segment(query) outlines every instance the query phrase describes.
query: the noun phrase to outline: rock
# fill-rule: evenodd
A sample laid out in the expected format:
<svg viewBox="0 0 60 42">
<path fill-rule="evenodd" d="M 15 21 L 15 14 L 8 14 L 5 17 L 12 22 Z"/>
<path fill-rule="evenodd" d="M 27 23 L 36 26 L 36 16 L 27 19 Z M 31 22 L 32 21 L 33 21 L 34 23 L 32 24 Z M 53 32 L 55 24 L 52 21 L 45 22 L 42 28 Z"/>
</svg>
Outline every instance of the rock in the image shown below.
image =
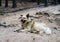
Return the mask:
<svg viewBox="0 0 60 42">
<path fill-rule="evenodd" d="M 45 16 L 46 14 L 49 18 L 50 16 L 48 13 L 44 13 Z"/>
<path fill-rule="evenodd" d="M 35 40 L 35 38 L 32 39 Z"/>
<path fill-rule="evenodd" d="M 38 12 L 34 15 L 42 15 L 42 12 Z"/>
<path fill-rule="evenodd" d="M 19 34 L 19 30 L 17 30 L 13 32 L 18 32 Z"/>
<path fill-rule="evenodd" d="M 38 12 L 34 15 L 40 15 Z"/>
<path fill-rule="evenodd" d="M 58 30 L 56 29 L 58 28 L 54 27 L 55 30 Z"/>
<path fill-rule="evenodd" d="M 15 25 L 13 24 L 9 24 L 8 27 L 15 27 Z"/>
<path fill-rule="evenodd" d="M 6 22 L 3 22 L 3 24 L 6 24 Z"/>
<path fill-rule="evenodd" d="M 0 15 L 5 15 L 2 13 L 0 13 Z"/>
<path fill-rule="evenodd" d="M 60 11 L 59 9 L 58 11 Z"/>
<path fill-rule="evenodd" d="M 51 23 L 52 23 L 54 22 L 50 19 L 47 20 Z"/>
<path fill-rule="evenodd" d="M 2 26 L 6 28 L 7 26 L 0 23 L 0 26 Z"/>
<path fill-rule="evenodd" d="M 11 24 L 4 22 L 2 23 L 0 23 L 0 27 L 1 26 L 6 28 L 7 27 L 16 27 L 18 25 L 16 24 Z"/>
<path fill-rule="evenodd" d="M 60 18 L 56 18 L 55 21 L 60 21 Z"/>
<path fill-rule="evenodd" d="M 10 24 L 6 26 L 10 27 L 15 27 L 19 25 L 16 24 Z"/>
</svg>

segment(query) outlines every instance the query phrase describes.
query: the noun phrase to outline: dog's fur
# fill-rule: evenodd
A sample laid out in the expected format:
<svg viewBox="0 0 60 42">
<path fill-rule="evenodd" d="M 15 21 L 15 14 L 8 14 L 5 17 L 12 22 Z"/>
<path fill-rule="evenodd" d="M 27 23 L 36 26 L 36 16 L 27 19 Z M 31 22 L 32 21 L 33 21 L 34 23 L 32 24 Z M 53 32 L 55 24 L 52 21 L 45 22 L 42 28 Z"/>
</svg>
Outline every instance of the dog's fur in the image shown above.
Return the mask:
<svg viewBox="0 0 60 42">
<path fill-rule="evenodd" d="M 23 21 L 21 21 L 22 22 L 22 28 L 24 28 L 24 30 L 26 30 L 26 31 L 31 31 L 31 30 L 34 31 L 34 30 L 39 31 L 40 35 L 42 33 L 45 32 L 46 34 L 51 34 L 51 29 L 50 28 L 46 26 L 46 24 L 34 21 L 35 20 L 27 16 L 27 17 L 24 17 L 22 18 Z M 23 23 L 24 20 L 27 20 Z M 27 18 L 28 17 L 28 18 Z"/>
</svg>

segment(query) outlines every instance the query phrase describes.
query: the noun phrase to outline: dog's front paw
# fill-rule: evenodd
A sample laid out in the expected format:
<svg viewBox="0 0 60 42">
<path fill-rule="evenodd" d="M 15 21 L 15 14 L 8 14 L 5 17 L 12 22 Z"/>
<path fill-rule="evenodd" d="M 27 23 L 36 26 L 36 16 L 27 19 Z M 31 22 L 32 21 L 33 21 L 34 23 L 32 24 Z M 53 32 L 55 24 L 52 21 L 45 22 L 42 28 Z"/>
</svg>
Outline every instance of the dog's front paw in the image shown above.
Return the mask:
<svg viewBox="0 0 60 42">
<path fill-rule="evenodd" d="M 39 30 L 39 34 L 42 34 L 43 33 L 42 29 L 40 32 Z"/>
<path fill-rule="evenodd" d="M 15 30 L 14 32 L 19 32 L 19 30 Z"/>
</svg>

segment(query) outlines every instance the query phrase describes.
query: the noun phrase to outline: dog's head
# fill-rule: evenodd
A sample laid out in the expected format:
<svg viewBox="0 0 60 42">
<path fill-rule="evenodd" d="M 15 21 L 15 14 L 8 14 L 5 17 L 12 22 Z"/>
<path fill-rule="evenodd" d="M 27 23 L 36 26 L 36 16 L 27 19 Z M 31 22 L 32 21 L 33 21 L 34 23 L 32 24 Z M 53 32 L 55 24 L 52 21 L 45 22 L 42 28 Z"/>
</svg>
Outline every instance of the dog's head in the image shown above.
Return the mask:
<svg viewBox="0 0 60 42">
<path fill-rule="evenodd" d="M 27 19 L 26 15 L 25 17 L 24 15 L 21 20 L 22 23 L 26 23 Z"/>
<path fill-rule="evenodd" d="M 21 22 L 24 23 L 26 23 L 28 20 L 28 22 L 32 22 L 34 19 L 32 16 L 31 18 L 29 14 L 26 15 L 22 16 Z"/>
</svg>

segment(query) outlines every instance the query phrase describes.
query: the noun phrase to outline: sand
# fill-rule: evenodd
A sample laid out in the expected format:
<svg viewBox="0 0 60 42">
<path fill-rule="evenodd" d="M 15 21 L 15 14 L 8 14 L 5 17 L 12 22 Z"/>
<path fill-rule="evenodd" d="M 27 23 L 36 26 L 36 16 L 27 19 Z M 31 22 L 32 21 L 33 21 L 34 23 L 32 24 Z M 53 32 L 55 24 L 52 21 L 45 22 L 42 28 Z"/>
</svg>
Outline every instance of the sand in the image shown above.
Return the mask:
<svg viewBox="0 0 60 42">
<path fill-rule="evenodd" d="M 3 24 L 3 22 L 6 22 L 6 25 L 13 24 L 16 26 L 12 26 L 8 27 L 10 26 L 6 27 L 0 26 L 0 42 L 60 42 L 60 21 L 56 21 L 55 18 L 60 17 L 58 14 L 58 17 L 55 13 L 54 15 L 55 11 L 57 14 L 57 10 L 59 13 L 58 9 L 59 11 L 60 7 L 59 9 L 60 5 L 56 5 L 58 6 L 51 6 L 43 8 L 39 7 L 27 9 L 26 10 L 20 11 L 9 13 L 5 13 L 5 15 L 4 16 L 0 16 L 0 23 Z M 39 20 L 42 20 L 42 22 L 46 23 L 49 28 L 50 26 L 51 31 L 52 29 L 52 34 L 50 35 L 46 35 L 45 33 L 41 34 L 36 34 L 28 32 L 21 32 L 17 33 L 19 32 L 13 32 L 16 30 L 20 28 L 21 28 L 20 18 L 19 20 L 19 18 L 21 14 L 24 15 L 28 14 L 29 13 L 31 15 L 33 15 L 37 13 L 38 12 L 42 12 L 43 13 L 45 12 L 49 13 L 50 17 L 46 16 L 47 15 L 42 15 L 41 19 L 40 17 Z M 56 16 L 54 17 L 53 18 L 51 14 L 52 14 L 53 12 L 53 16 Z M 52 23 L 48 20 L 49 18 L 52 22 Z M 59 24 L 58 25 L 58 23 L 59 23 Z M 38 20 L 38 19 L 37 19 L 37 20 Z"/>
</svg>

